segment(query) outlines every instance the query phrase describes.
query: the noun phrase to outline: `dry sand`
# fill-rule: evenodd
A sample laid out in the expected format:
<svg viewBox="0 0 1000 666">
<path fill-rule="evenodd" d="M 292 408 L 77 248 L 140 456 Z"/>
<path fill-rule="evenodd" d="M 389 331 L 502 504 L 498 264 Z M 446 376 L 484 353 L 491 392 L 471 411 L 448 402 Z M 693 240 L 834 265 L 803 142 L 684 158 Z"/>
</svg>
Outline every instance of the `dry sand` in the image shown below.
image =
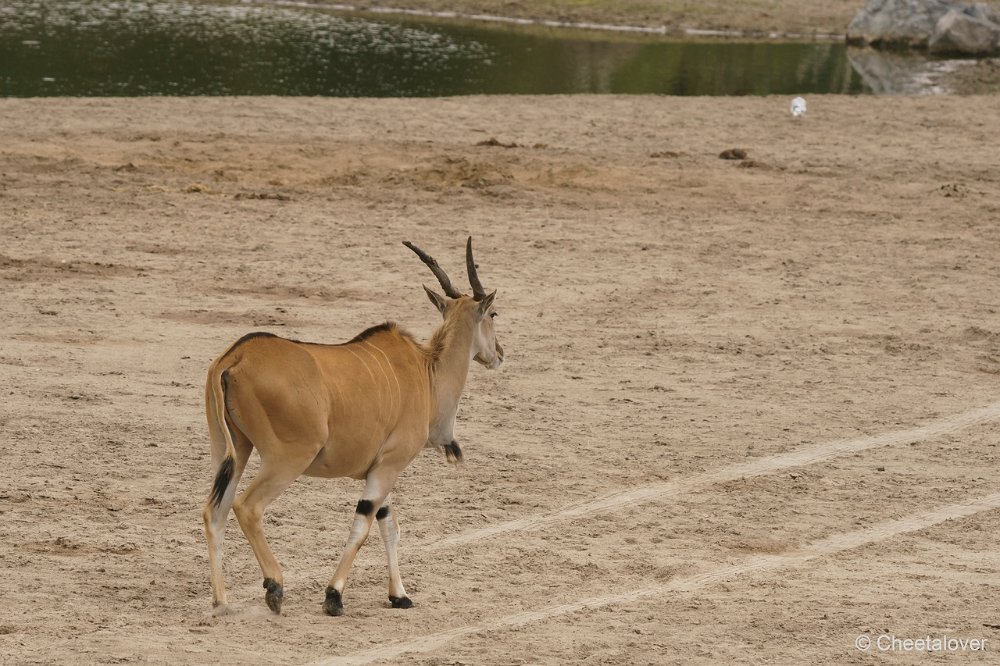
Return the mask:
<svg viewBox="0 0 1000 666">
<path fill-rule="evenodd" d="M 860 633 L 988 639 L 975 663 L 996 662 L 1000 643 L 1000 562 L 996 552 L 1000 401 L 1000 194 L 994 145 L 1000 113 L 994 98 L 816 98 L 803 119 L 791 119 L 786 98 L 545 97 L 420 100 L 195 99 L 0 100 L 0 331 L 4 394 L 0 417 L 0 559 L 5 571 L 0 637 L 0 663 L 304 664 L 340 657 L 404 659 L 419 664 L 869 663 L 853 644 Z M 259 571 L 234 520 L 225 553 L 233 615 L 212 617 L 200 514 L 211 476 L 202 406 L 203 375 L 211 359 L 245 331 L 265 330 L 300 339 L 337 342 L 390 317 L 425 338 L 438 316 L 419 288 L 434 278 L 399 241 L 417 241 L 459 279 L 465 235 L 474 234 L 484 283 L 498 289 L 499 329 L 509 360 L 499 372 L 473 368 L 457 428 L 468 462 L 458 471 L 427 451 L 403 474 L 395 496 L 403 528 L 400 562 L 415 608 L 387 609 L 383 548 L 374 534 L 353 569 L 341 619 L 321 615 L 322 594 L 345 539 L 360 488 L 357 481 L 302 479 L 272 505 L 265 526 L 287 577 L 284 613 L 273 617 L 264 606 Z M 955 657 L 911 652 L 882 655 L 893 664 Z M 730 147 L 748 151 L 747 161 L 718 159 Z"/>
</svg>

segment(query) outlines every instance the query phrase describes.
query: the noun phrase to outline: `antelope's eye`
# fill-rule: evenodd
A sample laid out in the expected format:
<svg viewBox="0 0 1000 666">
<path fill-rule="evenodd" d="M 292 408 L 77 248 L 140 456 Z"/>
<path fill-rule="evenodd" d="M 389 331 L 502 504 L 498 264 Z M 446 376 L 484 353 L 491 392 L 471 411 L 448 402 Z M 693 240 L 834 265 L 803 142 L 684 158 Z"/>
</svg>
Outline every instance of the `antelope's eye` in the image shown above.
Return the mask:
<svg viewBox="0 0 1000 666">
<path fill-rule="evenodd" d="M 491 318 L 496 318 L 498 315 L 498 313 L 496 312 L 491 312 L 490 315 Z"/>
</svg>

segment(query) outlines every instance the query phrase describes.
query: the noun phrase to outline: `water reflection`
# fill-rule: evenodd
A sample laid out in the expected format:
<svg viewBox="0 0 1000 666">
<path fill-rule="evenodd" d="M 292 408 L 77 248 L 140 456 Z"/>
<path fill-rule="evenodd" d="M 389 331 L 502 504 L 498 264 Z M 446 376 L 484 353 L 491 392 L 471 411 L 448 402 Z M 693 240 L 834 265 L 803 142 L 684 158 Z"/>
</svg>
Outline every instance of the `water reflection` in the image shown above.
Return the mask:
<svg viewBox="0 0 1000 666">
<path fill-rule="evenodd" d="M 867 87 L 877 94 L 884 95 L 913 95 L 940 94 L 948 91 L 941 83 L 941 78 L 959 66 L 974 64 L 976 60 L 947 60 L 931 58 L 920 54 L 880 51 L 870 48 L 853 48 L 848 48 L 848 57 L 852 67 L 861 77 Z"/>
<path fill-rule="evenodd" d="M 460 42 L 439 31 L 430 31 L 401 23 L 352 20 L 324 13 L 290 9 L 184 3 L 15 0 L 0 5 L 0 91 L 5 95 L 226 95 L 230 94 L 435 95 L 436 83 L 423 75 L 434 71 L 444 79 L 459 78 L 489 64 L 489 54 L 478 42 Z"/>
<path fill-rule="evenodd" d="M 649 93 L 684 95 L 745 95 L 823 92 L 856 93 L 869 91 L 865 81 L 851 68 L 844 45 L 825 43 L 795 44 L 779 43 L 679 42 L 657 38 L 407 20 L 372 19 L 306 8 L 174 2 L 7 0 L 0 7 L 0 96 L 213 95 L 429 96 L 462 94 Z"/>
</svg>

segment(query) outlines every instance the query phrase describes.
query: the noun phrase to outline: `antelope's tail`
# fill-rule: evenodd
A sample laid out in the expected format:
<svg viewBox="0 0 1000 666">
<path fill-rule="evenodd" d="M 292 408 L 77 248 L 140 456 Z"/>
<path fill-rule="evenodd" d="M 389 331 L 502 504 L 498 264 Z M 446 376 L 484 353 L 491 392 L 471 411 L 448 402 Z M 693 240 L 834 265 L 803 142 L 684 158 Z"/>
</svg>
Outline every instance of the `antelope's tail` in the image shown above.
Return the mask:
<svg viewBox="0 0 1000 666">
<path fill-rule="evenodd" d="M 232 480 L 235 460 L 235 450 L 232 433 L 226 418 L 226 393 L 228 381 L 228 369 L 221 369 L 214 363 L 206 381 L 206 412 L 212 444 L 212 460 L 218 465 L 211 490 L 210 501 L 215 507 L 219 506 Z"/>
</svg>

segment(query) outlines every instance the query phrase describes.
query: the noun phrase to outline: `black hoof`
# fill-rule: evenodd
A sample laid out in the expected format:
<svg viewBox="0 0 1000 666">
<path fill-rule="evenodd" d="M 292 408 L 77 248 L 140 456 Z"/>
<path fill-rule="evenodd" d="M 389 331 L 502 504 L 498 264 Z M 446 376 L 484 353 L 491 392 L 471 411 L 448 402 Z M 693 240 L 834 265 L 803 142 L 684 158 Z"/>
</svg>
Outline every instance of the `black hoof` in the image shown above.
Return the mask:
<svg viewBox="0 0 1000 666">
<path fill-rule="evenodd" d="M 283 600 L 283 588 L 281 584 L 277 583 L 273 578 L 265 578 L 262 586 L 266 589 L 265 599 L 266 603 L 270 610 L 276 614 L 280 614 Z"/>
<path fill-rule="evenodd" d="M 411 608 L 413 606 L 413 602 L 406 596 L 402 597 L 396 597 L 390 595 L 389 598 L 392 608 L 407 609 Z"/>
<path fill-rule="evenodd" d="M 326 614 L 332 616 L 340 616 L 344 614 L 344 611 L 341 594 L 331 586 L 326 589 L 326 597 L 323 605 L 323 609 Z"/>
<path fill-rule="evenodd" d="M 446 461 L 457 465 L 463 461 L 463 453 L 457 442 L 453 440 L 451 443 L 447 444 L 444 448 L 446 456 Z"/>
</svg>

